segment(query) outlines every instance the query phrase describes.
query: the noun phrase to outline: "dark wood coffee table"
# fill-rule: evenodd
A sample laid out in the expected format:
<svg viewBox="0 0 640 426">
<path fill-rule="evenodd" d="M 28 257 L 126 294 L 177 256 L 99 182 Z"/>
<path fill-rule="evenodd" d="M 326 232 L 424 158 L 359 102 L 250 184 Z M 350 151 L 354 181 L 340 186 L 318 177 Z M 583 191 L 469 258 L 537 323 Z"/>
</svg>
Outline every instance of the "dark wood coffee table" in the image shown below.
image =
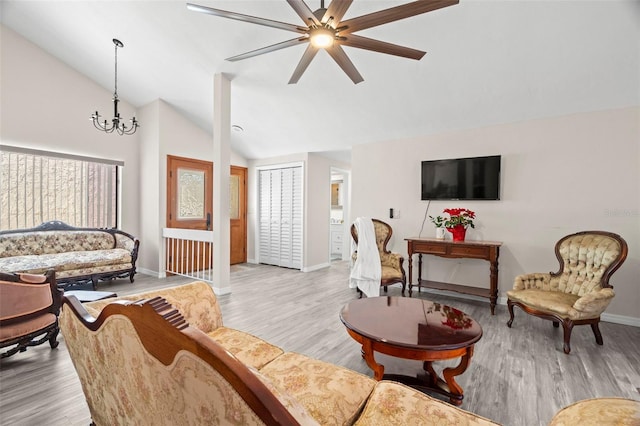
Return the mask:
<svg viewBox="0 0 640 426">
<path fill-rule="evenodd" d="M 400 297 L 374 297 L 355 300 L 345 305 L 340 314 L 341 319 L 351 337 L 361 344 L 364 359 L 373 371 L 375 380 L 387 379 L 399 381 L 423 391 L 434 391 L 447 396 L 452 404 L 461 405 L 463 398 L 463 389 L 455 382 L 455 377 L 465 372 L 473 354 L 474 345 L 482 336 L 482 328 L 477 322 L 463 312 L 452 307 L 420 299 Z M 384 374 L 384 366 L 375 362 L 374 351 L 399 358 L 422 361 L 425 373 L 415 377 Z M 444 368 L 442 372 L 443 378 L 438 377 L 432 366 L 433 361 L 451 359 L 461 357 L 459 364 L 453 368 Z"/>
<path fill-rule="evenodd" d="M 64 292 L 64 296 L 75 296 L 81 303 L 90 302 L 106 299 L 109 298 L 113 298 L 117 297 L 117 294 L 113 292 L 103 291 L 76 290 L 69 290 Z"/>
</svg>

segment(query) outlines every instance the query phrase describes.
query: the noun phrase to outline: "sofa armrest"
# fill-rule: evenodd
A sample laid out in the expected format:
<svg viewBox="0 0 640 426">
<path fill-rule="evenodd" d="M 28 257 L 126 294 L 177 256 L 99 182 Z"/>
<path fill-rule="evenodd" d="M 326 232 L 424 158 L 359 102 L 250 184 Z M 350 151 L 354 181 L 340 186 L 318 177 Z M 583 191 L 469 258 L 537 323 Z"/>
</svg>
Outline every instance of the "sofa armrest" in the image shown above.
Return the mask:
<svg viewBox="0 0 640 426">
<path fill-rule="evenodd" d="M 152 291 L 121 297 L 102 300 L 85 304 L 89 313 L 96 316 L 110 303 L 121 300 L 135 301 L 145 299 L 150 299 L 159 296 L 164 298 L 181 312 L 190 324 L 205 333 L 209 333 L 223 325 L 221 311 L 217 302 L 217 298 L 210 285 L 201 281 L 197 281 L 192 283 L 170 288 Z"/>
<path fill-rule="evenodd" d="M 575 301 L 573 308 L 577 312 L 576 319 L 585 318 L 591 318 L 599 316 L 607 307 L 615 294 L 612 288 L 603 288 L 586 294 Z"/>
<path fill-rule="evenodd" d="M 397 270 L 402 270 L 403 257 L 397 253 L 380 253 L 381 265 L 393 268 Z"/>
<path fill-rule="evenodd" d="M 121 248 L 126 250 L 130 252 L 134 249 L 135 245 L 135 243 L 134 239 L 120 233 L 115 233 L 114 236 L 116 241 L 115 248 Z"/>
<path fill-rule="evenodd" d="M 550 287 L 551 274 L 545 273 L 530 273 L 516 276 L 514 283 L 513 290 L 539 289 L 543 289 L 547 290 L 551 288 Z"/>
</svg>

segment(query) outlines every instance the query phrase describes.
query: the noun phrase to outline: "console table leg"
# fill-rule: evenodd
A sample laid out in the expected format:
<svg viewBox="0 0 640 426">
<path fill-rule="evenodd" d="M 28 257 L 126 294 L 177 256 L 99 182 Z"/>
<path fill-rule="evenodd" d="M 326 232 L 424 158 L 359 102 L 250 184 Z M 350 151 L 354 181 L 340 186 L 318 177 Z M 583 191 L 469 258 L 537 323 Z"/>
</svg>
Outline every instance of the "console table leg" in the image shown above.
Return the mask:
<svg viewBox="0 0 640 426">
<path fill-rule="evenodd" d="M 409 292 L 409 297 L 413 296 L 412 295 L 412 269 L 412 258 L 413 256 L 411 252 L 408 255 L 408 264 L 409 278 L 408 282 Z"/>
<path fill-rule="evenodd" d="M 499 248 L 496 247 L 495 254 L 491 256 L 490 263 L 490 303 L 491 315 L 495 315 L 495 307 L 497 302 L 498 290 L 498 262 Z"/>
</svg>

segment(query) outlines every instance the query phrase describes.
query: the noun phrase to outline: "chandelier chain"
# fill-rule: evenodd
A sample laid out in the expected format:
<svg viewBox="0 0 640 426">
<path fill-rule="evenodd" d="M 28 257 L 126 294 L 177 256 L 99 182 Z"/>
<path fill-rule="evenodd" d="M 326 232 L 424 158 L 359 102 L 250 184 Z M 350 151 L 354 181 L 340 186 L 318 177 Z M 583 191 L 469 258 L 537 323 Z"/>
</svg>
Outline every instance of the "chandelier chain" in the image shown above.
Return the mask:
<svg viewBox="0 0 640 426">
<path fill-rule="evenodd" d="M 117 55 L 118 45 L 117 43 L 113 43 L 115 44 L 115 84 L 114 97 L 117 97 Z"/>
</svg>

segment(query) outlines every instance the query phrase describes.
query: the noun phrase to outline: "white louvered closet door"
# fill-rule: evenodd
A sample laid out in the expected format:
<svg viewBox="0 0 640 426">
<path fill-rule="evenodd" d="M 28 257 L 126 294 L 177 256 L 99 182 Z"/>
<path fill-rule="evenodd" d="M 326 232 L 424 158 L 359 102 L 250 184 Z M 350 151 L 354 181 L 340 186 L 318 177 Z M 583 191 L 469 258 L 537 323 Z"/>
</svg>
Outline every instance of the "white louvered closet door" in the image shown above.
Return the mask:
<svg viewBox="0 0 640 426">
<path fill-rule="evenodd" d="M 303 237 L 303 193 L 302 188 L 303 182 L 302 167 L 291 168 L 292 172 L 292 200 L 291 204 L 292 208 L 291 213 L 291 245 L 292 249 L 291 254 L 291 267 L 297 269 L 302 269 L 303 265 L 302 257 Z"/>
<path fill-rule="evenodd" d="M 271 251 L 270 247 L 271 243 L 271 170 L 264 170 L 259 172 L 259 192 L 260 196 L 259 203 L 259 258 L 261 263 L 274 264 L 271 258 Z"/>
<path fill-rule="evenodd" d="M 259 237 L 260 263 L 264 263 L 291 268 L 302 269 L 302 166 L 288 168 L 267 170 L 260 171 L 260 204 L 259 222 L 260 233 Z"/>
</svg>

